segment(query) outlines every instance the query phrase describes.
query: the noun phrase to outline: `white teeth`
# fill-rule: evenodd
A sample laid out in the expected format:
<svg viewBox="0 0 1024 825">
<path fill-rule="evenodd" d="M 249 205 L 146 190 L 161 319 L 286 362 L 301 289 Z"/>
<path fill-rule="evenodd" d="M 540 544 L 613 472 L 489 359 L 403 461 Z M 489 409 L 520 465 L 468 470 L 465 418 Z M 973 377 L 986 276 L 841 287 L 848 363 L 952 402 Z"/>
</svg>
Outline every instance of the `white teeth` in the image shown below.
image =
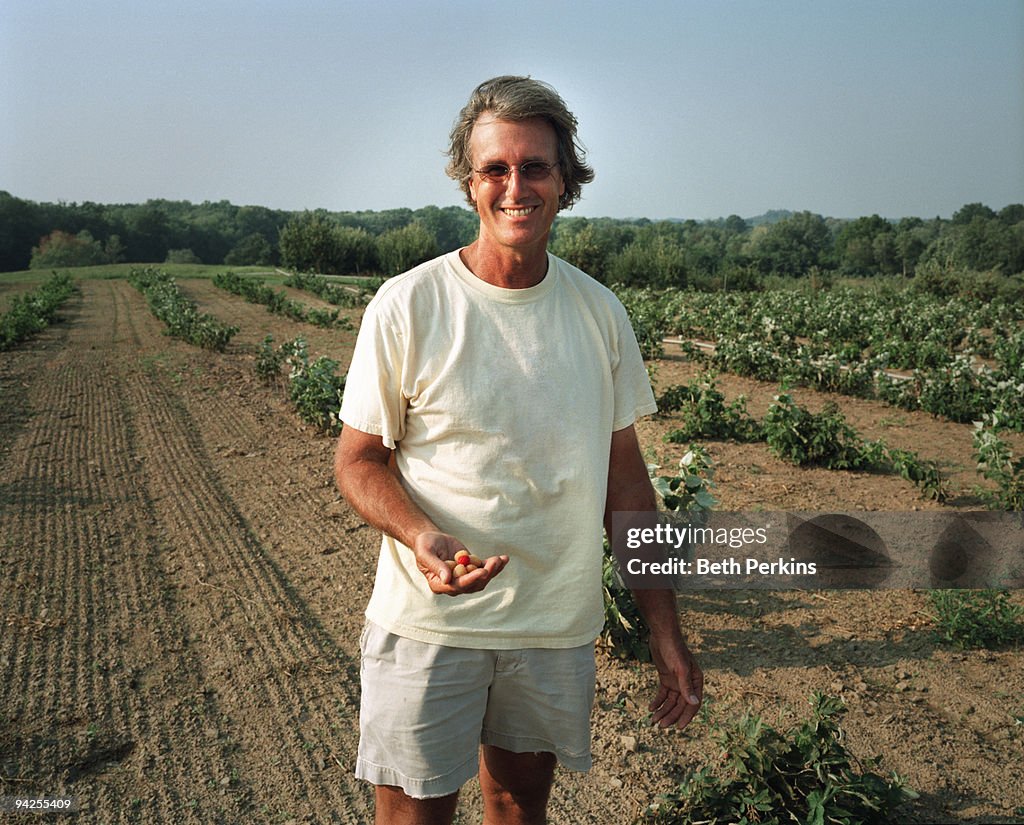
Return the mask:
<svg viewBox="0 0 1024 825">
<path fill-rule="evenodd" d="M 524 217 L 528 215 L 534 211 L 533 207 L 529 208 L 515 209 L 506 209 L 502 210 L 508 215 L 512 217 Z"/>
</svg>

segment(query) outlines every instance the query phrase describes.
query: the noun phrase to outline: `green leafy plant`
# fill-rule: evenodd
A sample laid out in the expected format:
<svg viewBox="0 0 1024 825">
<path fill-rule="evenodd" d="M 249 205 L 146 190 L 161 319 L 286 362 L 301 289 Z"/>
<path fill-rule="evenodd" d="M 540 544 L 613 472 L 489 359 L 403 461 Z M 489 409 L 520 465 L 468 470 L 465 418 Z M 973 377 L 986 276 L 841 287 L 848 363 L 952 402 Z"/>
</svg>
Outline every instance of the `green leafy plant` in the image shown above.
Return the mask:
<svg viewBox="0 0 1024 825">
<path fill-rule="evenodd" d="M 604 548 L 602 579 L 604 599 L 604 624 L 598 643 L 600 648 L 613 658 L 649 662 L 651 657 L 648 645 L 650 631 L 631 593 L 621 581 L 615 557 L 606 540 Z"/>
<path fill-rule="evenodd" d="M 663 413 L 678 412 L 684 424 L 665 435 L 665 441 L 680 443 L 697 438 L 715 438 L 732 439 L 743 442 L 759 440 L 762 436 L 760 426 L 746 411 L 745 398 L 741 396 L 729 404 L 717 386 L 715 373 L 706 372 L 685 385 L 675 385 L 668 388 L 658 399 L 659 411 Z"/>
<path fill-rule="evenodd" d="M 944 364 L 915 373 L 915 382 L 918 403 L 923 410 L 959 422 L 970 422 L 990 407 L 990 390 L 986 372 L 976 368 L 970 355 L 963 353 L 958 353 Z"/>
<path fill-rule="evenodd" d="M 274 336 L 267 334 L 257 349 L 255 368 L 257 374 L 266 384 L 278 379 L 285 355 L 273 347 Z"/>
<path fill-rule="evenodd" d="M 998 435 L 1000 420 L 994 415 L 975 423 L 975 430 L 973 434 L 973 444 L 978 460 L 978 469 L 983 476 L 997 485 L 995 493 L 985 492 L 991 508 L 1018 511 L 1024 510 L 1024 458 L 1015 458 L 1009 447 Z"/>
<path fill-rule="evenodd" d="M 714 471 L 711 460 L 706 450 L 700 445 L 692 444 L 679 462 L 679 472 L 672 476 L 657 475 L 658 466 L 649 467 L 653 485 L 665 510 L 669 512 L 686 514 L 689 519 L 695 523 L 704 523 L 708 511 L 714 508 L 718 503 L 712 492 Z"/>
<path fill-rule="evenodd" d="M 934 462 L 924 461 L 914 452 L 885 446 L 881 441 L 875 443 L 880 446 L 892 470 L 921 489 L 923 497 L 941 502 L 947 499 L 946 483 Z"/>
<path fill-rule="evenodd" d="M 74 283 L 69 275 L 54 272 L 50 278 L 31 292 L 13 297 L 8 309 L 0 318 L 0 351 L 7 350 L 46 328 L 53 321 L 60 306 L 74 292 Z"/>
<path fill-rule="evenodd" d="M 312 293 L 334 305 L 346 308 L 354 308 L 365 304 L 373 293 L 372 289 L 367 287 L 365 278 L 359 287 L 341 285 L 333 283 L 323 276 L 314 274 L 297 273 L 289 276 L 285 281 L 286 285 Z"/>
<path fill-rule="evenodd" d="M 932 590 L 930 595 L 937 631 L 943 642 L 965 649 L 998 648 L 1012 645 L 1024 641 L 1024 626 L 1020 621 L 1024 613 L 1024 606 L 1014 604 L 1010 601 L 1008 592 L 1004 590 L 986 589 L 982 590 Z"/>
<path fill-rule="evenodd" d="M 141 269 L 132 269 L 129 274 L 129 280 L 145 297 L 152 313 L 166 325 L 169 334 L 202 348 L 223 352 L 232 337 L 239 331 L 238 327 L 224 324 L 210 314 L 199 312 L 195 304 L 186 298 L 168 273 L 152 267 Z"/>
<path fill-rule="evenodd" d="M 739 330 L 719 339 L 711 362 L 719 368 L 733 373 L 763 380 L 778 380 L 785 371 L 785 360 L 770 343 L 757 333 Z"/>
<path fill-rule="evenodd" d="M 719 371 L 884 401 L 964 422 L 997 411 L 1006 428 L 1024 432 L 1024 407 L 1018 402 L 1024 387 L 1024 329 L 1020 325 L 1024 303 L 997 297 L 989 301 L 964 295 L 940 297 L 901 288 L 878 289 L 840 288 L 812 291 L 784 289 L 747 293 L 616 287 L 634 322 L 658 341 L 666 333 L 713 342 L 711 362 Z M 893 369 L 914 371 L 909 380 L 891 375 Z M 691 360 L 696 353 L 692 346 L 684 348 Z M 996 361 L 994 367 L 982 362 L 982 358 Z"/>
<path fill-rule="evenodd" d="M 867 469 L 894 472 L 918 486 L 924 496 L 942 502 L 948 494 L 943 479 L 935 463 L 921 460 L 914 452 L 889 447 L 882 441 L 864 441 L 853 428 L 849 426 L 837 405 L 829 402 L 820 413 L 813 413 L 795 403 L 789 394 L 783 393 L 776 397 L 765 418 L 763 431 L 770 450 L 777 456 L 800 466 L 820 466 L 830 469 Z"/>
<path fill-rule="evenodd" d="M 770 450 L 779 457 L 798 465 L 823 466 L 830 469 L 859 468 L 864 464 L 860 449 L 860 440 L 856 433 L 847 423 L 836 405 L 830 401 L 820 413 L 813 413 L 795 403 L 789 393 L 780 393 L 770 407 L 764 422 L 764 433 Z"/>
<path fill-rule="evenodd" d="M 306 309 L 305 316 L 306 320 L 316 326 L 329 329 L 338 326 L 346 325 L 350 327 L 350 322 L 346 319 L 339 320 L 339 310 L 329 310 L 310 307 Z"/>
<path fill-rule="evenodd" d="M 664 352 L 662 340 L 666 329 L 665 309 L 655 293 L 646 289 L 638 290 L 622 290 L 618 294 L 627 311 L 644 360 L 648 360 L 661 357 Z"/>
<path fill-rule="evenodd" d="M 893 812 L 918 795 L 895 773 L 887 779 L 872 771 L 863 771 L 858 760 L 845 748 L 840 720 L 847 709 L 839 699 L 816 692 L 811 696 L 811 717 L 783 734 L 769 726 L 759 717 L 748 713 L 730 724 L 712 723 L 713 739 L 722 747 L 716 763 L 690 773 L 674 791 L 659 798 L 640 821 L 649 825 L 731 825 L 736 822 L 781 825 L 787 823 L 853 825 L 893 822 Z M 874 758 L 869 767 L 876 768 L 879 760 Z"/>
<path fill-rule="evenodd" d="M 267 335 L 260 344 L 257 350 L 255 368 L 258 376 L 266 383 L 271 383 L 278 380 L 281 376 L 281 371 L 286 359 L 295 354 L 297 346 L 305 347 L 305 341 L 300 337 L 288 342 L 283 343 L 280 347 L 275 348 L 273 344 L 274 340 L 272 335 Z"/>
<path fill-rule="evenodd" d="M 292 345 L 292 350 L 286 358 L 291 368 L 289 375 L 289 395 L 302 419 L 331 434 L 338 434 L 342 428 L 339 413 L 345 385 L 345 377 L 335 374 L 340 362 L 322 355 L 310 362 L 305 340 L 298 338 Z"/>
<path fill-rule="evenodd" d="M 216 273 L 213 279 L 214 285 L 245 298 L 248 302 L 265 306 L 269 312 L 287 317 L 300 322 L 308 322 L 320 327 L 329 328 L 336 326 L 352 327 L 347 318 L 339 321 L 339 311 L 313 308 L 307 307 L 300 303 L 289 299 L 283 290 L 273 290 L 260 280 L 249 277 L 244 278 L 232 272 Z"/>
</svg>

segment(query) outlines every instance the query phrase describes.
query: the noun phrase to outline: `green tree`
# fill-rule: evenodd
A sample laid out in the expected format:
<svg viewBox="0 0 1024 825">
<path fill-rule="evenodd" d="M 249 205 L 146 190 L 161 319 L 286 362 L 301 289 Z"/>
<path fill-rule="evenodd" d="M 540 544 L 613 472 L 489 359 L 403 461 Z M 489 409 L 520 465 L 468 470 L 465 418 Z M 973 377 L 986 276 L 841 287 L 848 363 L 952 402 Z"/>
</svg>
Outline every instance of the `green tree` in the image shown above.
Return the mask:
<svg viewBox="0 0 1024 825">
<path fill-rule="evenodd" d="M 29 267 L 33 245 L 38 241 L 41 235 L 54 226 L 53 224 L 41 224 L 36 204 L 13 196 L 5 191 L 0 191 L 0 271 L 8 271 L 21 270 Z"/>
<path fill-rule="evenodd" d="M 172 244 L 173 238 L 170 217 L 162 202 L 149 201 L 144 205 L 131 208 L 128 213 L 126 230 L 122 235 L 126 240 L 129 259 L 138 262 L 158 262 L 164 260 L 171 246 L 182 246 L 186 244 Z"/>
<path fill-rule="evenodd" d="M 398 208 L 380 211 L 365 211 L 341 213 L 337 216 L 341 225 L 364 229 L 372 235 L 377 236 L 387 231 L 404 227 L 413 221 L 414 217 L 413 211 L 408 208 Z"/>
<path fill-rule="evenodd" d="M 104 252 L 109 263 L 120 263 L 126 260 L 126 249 L 118 234 L 111 234 L 104 245 Z"/>
<path fill-rule="evenodd" d="M 933 229 L 925 224 L 920 218 L 905 218 L 900 220 L 897 226 L 894 240 L 901 270 L 904 276 L 910 276 L 914 274 L 918 262 L 929 245 L 934 234 Z"/>
<path fill-rule="evenodd" d="M 682 247 L 689 279 L 695 285 L 707 286 L 721 272 L 727 256 L 730 233 L 722 227 L 707 224 L 691 226 L 685 236 Z"/>
<path fill-rule="evenodd" d="M 238 240 L 256 234 L 263 236 L 272 246 L 276 240 L 281 227 L 286 221 L 286 214 L 259 206 L 243 206 L 236 209 L 230 224 L 230 231 Z"/>
<path fill-rule="evenodd" d="M 40 239 L 38 246 L 33 248 L 29 268 L 36 269 L 87 266 L 103 264 L 109 261 L 102 245 L 85 229 L 75 235 L 59 230 L 55 230 L 48 235 Z"/>
<path fill-rule="evenodd" d="M 813 267 L 831 268 L 832 236 L 825 219 L 819 215 L 804 210 L 769 226 L 753 247 L 753 256 L 764 272 L 791 277 L 806 276 Z"/>
<path fill-rule="evenodd" d="M 331 271 L 337 274 L 359 274 L 378 269 L 379 264 L 377 243 L 375 238 L 364 229 L 356 227 L 347 227 L 343 226 L 338 228 L 336 232 L 337 254 L 334 267 Z"/>
<path fill-rule="evenodd" d="M 977 214 L 969 223 L 956 225 L 953 230 L 955 241 L 953 248 L 954 259 L 960 266 L 978 271 L 997 270 L 1007 274 L 1012 274 L 1019 271 L 1020 250 L 1014 232 L 996 217 L 983 217 Z"/>
<path fill-rule="evenodd" d="M 305 211 L 292 218 L 281 230 L 279 240 L 281 259 L 284 266 L 297 270 L 324 273 L 335 271 L 335 262 L 339 256 L 338 241 L 338 231 L 340 227 L 330 219 L 325 210 Z"/>
<path fill-rule="evenodd" d="M 385 276 L 394 276 L 435 257 L 439 254 L 437 244 L 433 235 L 417 221 L 403 227 L 386 231 L 377 238 L 377 253 L 381 268 Z"/>
<path fill-rule="evenodd" d="M 1008 237 L 1009 251 L 1007 263 L 1006 274 L 1024 274 L 1024 220 L 1021 221 L 1008 227 L 1009 239 Z"/>
<path fill-rule="evenodd" d="M 551 252 L 603 283 L 607 281 L 610 258 L 612 254 L 612 239 L 601 232 L 585 218 L 576 218 L 559 224 L 558 230 L 550 245 Z"/>
<path fill-rule="evenodd" d="M 746 221 L 738 215 L 732 214 L 726 218 L 724 226 L 727 233 L 734 235 L 743 235 L 748 231 L 749 227 Z"/>
<path fill-rule="evenodd" d="M 876 240 L 879 236 L 892 234 L 892 226 L 888 221 L 875 214 L 869 217 L 862 217 L 845 223 L 837 234 L 834 245 L 836 258 L 841 269 L 848 274 L 859 275 L 876 274 L 880 269 L 877 251 L 881 251 L 885 254 L 891 251 L 884 247 L 880 250 L 876 248 Z"/>
<path fill-rule="evenodd" d="M 609 281 L 631 286 L 652 286 L 662 288 L 684 288 L 687 283 L 687 271 L 684 253 L 678 242 L 653 228 L 640 231 L 636 238 L 610 261 Z"/>
<path fill-rule="evenodd" d="M 999 219 L 1008 226 L 1012 226 L 1024 222 L 1024 204 L 1010 204 L 999 211 L 998 215 Z"/>
<path fill-rule="evenodd" d="M 434 237 L 439 253 L 449 252 L 469 244 L 476 238 L 479 221 L 475 213 L 463 207 L 452 206 L 441 208 L 434 206 L 428 206 L 414 211 L 414 221 L 424 227 Z"/>
<path fill-rule="evenodd" d="M 971 203 L 965 205 L 953 214 L 951 222 L 955 225 L 962 225 L 969 224 L 977 218 L 981 218 L 987 221 L 997 217 L 995 212 L 989 207 L 981 203 Z"/>
<path fill-rule="evenodd" d="M 271 265 L 273 257 L 273 251 L 270 243 L 260 232 L 255 232 L 246 236 L 236 243 L 224 258 L 224 264 L 231 266 L 264 265 Z"/>
<path fill-rule="evenodd" d="M 881 274 L 888 275 L 897 273 L 900 269 L 901 263 L 899 247 L 896 242 L 896 234 L 892 230 L 875 235 L 872 248 L 876 267 Z"/>
</svg>

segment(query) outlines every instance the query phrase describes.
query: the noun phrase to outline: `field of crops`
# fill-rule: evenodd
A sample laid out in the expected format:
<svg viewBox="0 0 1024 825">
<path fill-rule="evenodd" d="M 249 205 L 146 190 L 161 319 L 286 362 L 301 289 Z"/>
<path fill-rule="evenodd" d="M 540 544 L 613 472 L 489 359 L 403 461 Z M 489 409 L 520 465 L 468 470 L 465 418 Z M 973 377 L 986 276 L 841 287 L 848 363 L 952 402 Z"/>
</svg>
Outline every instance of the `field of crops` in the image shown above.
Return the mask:
<svg viewBox="0 0 1024 825">
<path fill-rule="evenodd" d="M 358 642 L 378 539 L 336 494 L 331 476 L 334 424 L 318 402 L 337 390 L 359 326 L 360 305 L 300 283 L 261 291 L 227 278 L 179 277 L 175 295 L 155 277 L 127 277 L 82 277 L 50 325 L 0 354 L 0 796 L 76 796 L 85 823 L 372 822 L 371 791 L 351 777 L 358 732 Z M 688 297 L 624 294 L 640 335 L 662 349 L 650 363 L 659 396 L 676 388 L 677 410 L 644 420 L 638 428 L 648 460 L 669 469 L 698 441 L 711 459 L 717 505 L 727 510 L 898 510 L 980 509 L 1014 500 L 1023 448 L 1024 334 L 1014 309 L 836 290 L 820 294 Z M 715 764 L 724 751 L 711 726 L 752 712 L 783 729 L 805 716 L 815 690 L 843 700 L 844 745 L 882 774 L 898 773 L 919 796 L 901 812 L 901 822 L 1024 822 L 1024 655 L 1019 644 L 966 650 L 942 643 L 928 593 L 917 591 L 720 591 L 681 596 L 679 610 L 706 675 L 709 713 L 683 733 L 653 731 L 642 722 L 655 681 L 649 666 L 600 655 L 594 718 L 595 769 L 585 776 L 559 773 L 551 805 L 552 823 L 629 824 L 697 767 Z M 763 426 L 773 417 L 792 433 L 795 409 L 829 418 L 846 447 L 885 443 L 876 465 L 800 460 Z M 750 440 L 702 429 L 731 406 L 763 428 Z M 37 283 L 0 275 L 0 312 Z M 914 479 L 908 456 L 941 475 L 941 497 Z M 479 793 L 471 782 L 460 805 L 459 823 L 479 822 Z M 979 441 L 974 419 L 984 419 L 988 441 Z M 791 406 L 778 407 L 784 381 Z"/>
</svg>

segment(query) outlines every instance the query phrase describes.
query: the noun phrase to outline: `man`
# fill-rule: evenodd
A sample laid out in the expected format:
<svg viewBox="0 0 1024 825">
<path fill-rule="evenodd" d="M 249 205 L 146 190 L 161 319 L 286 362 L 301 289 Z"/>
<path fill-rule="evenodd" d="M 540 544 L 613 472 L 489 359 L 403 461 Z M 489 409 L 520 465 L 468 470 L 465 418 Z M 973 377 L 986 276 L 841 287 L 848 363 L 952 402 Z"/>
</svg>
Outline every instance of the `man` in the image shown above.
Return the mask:
<svg viewBox="0 0 1024 825">
<path fill-rule="evenodd" d="M 449 169 L 480 217 L 476 241 L 386 282 L 366 310 L 347 380 L 335 466 L 338 487 L 355 509 L 384 535 L 362 641 L 361 735 L 356 775 L 375 784 L 377 823 L 450 823 L 461 785 L 479 772 L 487 823 L 543 823 L 556 762 L 576 771 L 591 767 L 589 715 L 594 695 L 594 642 L 602 627 L 602 524 L 610 529 L 612 512 L 654 510 L 654 494 L 632 424 L 638 416 L 656 411 L 652 392 L 626 312 L 608 289 L 547 252 L 548 235 L 558 210 L 571 206 L 593 176 L 576 143 L 576 121 L 554 89 L 530 78 L 498 77 L 479 85 L 452 130 Z M 652 631 L 651 645 L 661 687 L 651 704 L 655 723 L 684 727 L 699 710 L 703 678 L 680 633 L 673 593 L 648 591 L 635 594 Z M 483 562 L 476 570 L 452 570 L 456 554 L 467 550 Z"/>
</svg>

